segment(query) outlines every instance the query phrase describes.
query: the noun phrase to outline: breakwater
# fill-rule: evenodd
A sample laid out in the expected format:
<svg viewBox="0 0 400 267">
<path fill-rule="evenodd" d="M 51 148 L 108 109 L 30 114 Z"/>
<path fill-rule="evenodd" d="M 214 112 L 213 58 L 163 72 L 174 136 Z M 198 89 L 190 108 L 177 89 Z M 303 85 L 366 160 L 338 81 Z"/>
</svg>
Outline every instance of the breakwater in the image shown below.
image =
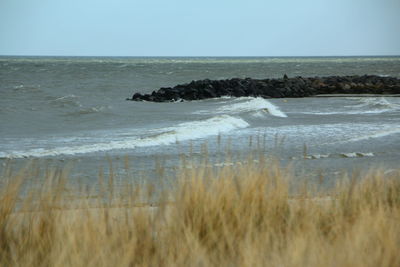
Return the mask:
<svg viewBox="0 0 400 267">
<path fill-rule="evenodd" d="M 189 83 L 177 85 L 173 87 L 163 87 L 149 94 L 134 93 L 132 97 L 126 100 L 140 101 L 165 102 L 183 100 L 197 100 L 227 96 L 241 97 L 246 96 L 262 97 L 267 98 L 306 97 L 323 94 L 400 94 L 400 79 L 393 77 L 385 77 L 373 75 L 353 76 L 304 77 L 301 76 L 290 78 L 285 75 L 281 78 L 267 79 L 235 78 L 223 80 L 209 80 L 209 79 L 193 81 Z"/>
</svg>

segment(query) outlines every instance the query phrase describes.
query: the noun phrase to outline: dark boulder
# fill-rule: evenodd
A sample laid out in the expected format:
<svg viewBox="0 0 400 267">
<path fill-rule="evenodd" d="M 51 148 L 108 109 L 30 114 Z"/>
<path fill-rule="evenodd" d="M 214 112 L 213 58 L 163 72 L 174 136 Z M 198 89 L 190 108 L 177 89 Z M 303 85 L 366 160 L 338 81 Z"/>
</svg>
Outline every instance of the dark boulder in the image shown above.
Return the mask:
<svg viewBox="0 0 400 267">
<path fill-rule="evenodd" d="M 132 97 L 131 101 L 132 100 L 141 100 L 143 96 L 141 96 L 143 95 L 139 93 L 135 93 Z"/>
</svg>

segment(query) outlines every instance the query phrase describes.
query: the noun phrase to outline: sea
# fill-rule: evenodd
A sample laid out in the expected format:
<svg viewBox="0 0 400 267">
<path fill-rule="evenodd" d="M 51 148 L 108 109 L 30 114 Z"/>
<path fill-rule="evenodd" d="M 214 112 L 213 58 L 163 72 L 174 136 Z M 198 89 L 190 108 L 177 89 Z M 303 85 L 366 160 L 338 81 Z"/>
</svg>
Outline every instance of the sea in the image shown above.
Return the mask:
<svg viewBox="0 0 400 267">
<path fill-rule="evenodd" d="M 200 79 L 259 78 L 279 78 L 286 74 L 290 77 L 299 76 L 308 77 L 338 75 L 359 75 L 370 74 L 400 78 L 400 57 L 170 57 L 44 57 L 0 56 L 0 172 L 12 165 L 17 168 L 33 162 L 55 167 L 69 165 L 70 177 L 89 184 L 98 180 L 99 171 L 131 179 L 158 179 L 161 164 L 166 172 L 173 173 L 185 159 L 196 159 L 201 162 L 217 166 L 241 164 L 251 152 L 257 151 L 265 155 L 272 156 L 284 166 L 292 166 L 295 175 L 305 177 L 323 177 L 332 182 L 342 173 L 379 167 L 388 172 L 399 167 L 400 159 L 400 98 L 389 96 L 363 96 L 268 99 L 249 97 L 225 97 L 205 100 L 161 103 L 127 101 L 135 92 L 148 93 L 163 87 L 170 87 Z"/>
</svg>

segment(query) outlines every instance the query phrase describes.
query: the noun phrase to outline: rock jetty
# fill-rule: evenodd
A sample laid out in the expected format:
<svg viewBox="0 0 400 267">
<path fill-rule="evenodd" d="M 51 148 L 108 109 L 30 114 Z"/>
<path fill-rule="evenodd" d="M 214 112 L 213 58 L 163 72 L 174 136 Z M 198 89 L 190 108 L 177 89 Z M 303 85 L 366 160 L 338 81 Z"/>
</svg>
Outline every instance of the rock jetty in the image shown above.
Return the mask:
<svg viewBox="0 0 400 267">
<path fill-rule="evenodd" d="M 209 80 L 209 79 L 193 81 L 189 83 L 163 88 L 148 94 L 135 93 L 132 97 L 126 100 L 141 101 L 164 102 L 184 100 L 197 100 L 227 96 L 241 97 L 246 96 L 269 98 L 292 98 L 313 96 L 323 94 L 400 94 L 400 79 L 392 77 L 383 77 L 374 75 L 354 76 L 305 77 L 299 77 L 290 78 L 285 74 L 283 78 L 269 79 L 236 78 L 223 80 Z"/>
</svg>

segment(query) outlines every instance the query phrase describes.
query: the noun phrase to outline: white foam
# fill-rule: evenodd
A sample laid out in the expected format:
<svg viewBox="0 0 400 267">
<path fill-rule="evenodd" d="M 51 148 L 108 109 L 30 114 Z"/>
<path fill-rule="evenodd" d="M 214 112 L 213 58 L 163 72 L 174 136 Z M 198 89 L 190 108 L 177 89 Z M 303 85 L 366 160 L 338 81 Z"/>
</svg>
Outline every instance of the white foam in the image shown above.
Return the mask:
<svg viewBox="0 0 400 267">
<path fill-rule="evenodd" d="M 258 98 L 249 98 L 244 97 L 238 99 L 244 99 L 247 101 L 243 102 L 237 103 L 230 105 L 223 106 L 217 109 L 218 112 L 239 113 L 245 112 L 258 111 L 263 110 L 274 116 L 281 117 L 287 117 L 287 115 L 281 111 L 278 107 L 274 105 L 267 100 L 262 98 L 256 97 Z"/>
<path fill-rule="evenodd" d="M 382 97 L 379 97 L 375 98 L 360 98 L 359 100 L 360 104 L 353 107 L 359 107 L 363 108 L 363 107 L 379 109 L 396 109 L 400 108 L 400 106 L 396 104 L 389 102 L 386 98 Z"/>
<path fill-rule="evenodd" d="M 367 157 L 372 157 L 375 155 L 371 152 L 364 153 L 360 152 L 351 152 L 349 153 L 342 153 L 339 155 L 346 158 L 350 158 Z"/>
<path fill-rule="evenodd" d="M 89 114 L 100 113 L 110 109 L 112 107 L 108 106 L 97 106 L 95 107 L 90 107 L 82 108 L 76 111 L 72 112 L 65 113 L 69 116 L 84 115 Z"/>
<path fill-rule="evenodd" d="M 366 140 L 375 138 L 379 138 L 400 133 L 400 127 L 396 127 L 396 128 L 379 131 L 365 135 L 364 135 L 346 140 L 342 142 L 353 142 Z"/>
<path fill-rule="evenodd" d="M 356 156 L 363 157 L 373 157 L 374 155 L 374 153 L 370 152 L 368 152 L 364 153 L 360 152 L 355 153 L 358 155 Z"/>
<path fill-rule="evenodd" d="M 265 117 L 265 116 L 267 112 L 262 110 L 260 111 L 255 112 L 251 115 L 256 118 L 261 118 Z"/>
<path fill-rule="evenodd" d="M 339 154 L 343 157 L 348 158 L 354 158 L 358 157 L 356 152 L 352 152 L 348 153 L 343 153 Z"/>
<path fill-rule="evenodd" d="M 224 105 L 215 110 L 211 112 L 215 113 L 224 114 L 228 113 L 229 114 L 235 114 L 248 112 L 252 112 L 256 111 L 257 112 L 262 111 L 267 113 L 273 116 L 280 117 L 287 117 L 287 115 L 283 112 L 276 106 L 267 100 L 259 97 L 242 97 L 234 99 L 233 104 Z M 194 113 L 200 114 L 209 113 L 211 111 L 198 111 Z"/>
<path fill-rule="evenodd" d="M 318 159 L 327 158 L 331 155 L 327 154 L 314 154 L 316 155 L 311 155 L 312 160 L 313 159 Z"/>
<path fill-rule="evenodd" d="M 373 157 L 374 155 L 374 153 L 370 152 L 347 152 L 349 153 L 330 154 L 318 154 L 308 155 L 303 158 L 306 159 L 315 159 L 334 158 L 339 157 L 348 158 L 352 158 L 369 157 Z M 295 159 L 297 158 L 292 158 Z"/>
<path fill-rule="evenodd" d="M 369 110 L 347 111 L 343 111 L 325 112 L 299 112 L 300 114 L 317 115 L 354 115 L 373 114 L 378 114 L 388 112 L 393 110 L 391 109 L 383 109 L 379 110 Z"/>
<path fill-rule="evenodd" d="M 314 159 L 320 159 L 329 157 L 331 155 L 321 155 L 315 154 L 317 155 L 307 155 L 302 158 L 309 160 Z M 292 157 L 292 159 L 297 159 L 296 157 Z"/>
<path fill-rule="evenodd" d="M 132 137 L 128 137 L 118 140 L 93 144 L 75 145 L 51 148 L 46 149 L 40 148 L 23 151 L 15 151 L 10 153 L 0 152 L 0 158 L 12 158 L 35 157 L 39 157 L 63 155 L 72 155 L 84 153 L 89 153 L 114 150 L 115 149 L 133 149 L 137 147 L 143 147 L 174 144 L 177 141 L 183 141 L 202 138 L 222 133 L 226 133 L 233 130 L 248 127 L 248 123 L 242 119 L 226 115 L 221 115 L 205 120 L 182 123 L 174 127 L 169 127 L 161 129 L 160 133 L 156 135 L 143 138 Z"/>
<path fill-rule="evenodd" d="M 54 99 L 53 101 L 59 101 L 67 99 L 74 99 L 78 98 L 76 95 L 72 94 L 64 96 Z"/>
<path fill-rule="evenodd" d="M 78 100 L 77 100 L 79 97 L 72 94 L 64 96 L 63 96 L 50 101 L 50 103 L 54 104 L 55 105 L 60 107 L 71 106 L 81 106 Z"/>
<path fill-rule="evenodd" d="M 338 110 L 319 112 L 320 111 L 314 112 L 298 112 L 302 114 L 319 115 L 357 115 L 378 114 L 388 112 L 392 112 L 400 109 L 400 104 L 393 103 L 389 101 L 383 97 L 351 97 L 346 99 L 358 102 L 355 104 L 343 106 L 344 110 L 343 111 L 342 107 Z"/>
</svg>

